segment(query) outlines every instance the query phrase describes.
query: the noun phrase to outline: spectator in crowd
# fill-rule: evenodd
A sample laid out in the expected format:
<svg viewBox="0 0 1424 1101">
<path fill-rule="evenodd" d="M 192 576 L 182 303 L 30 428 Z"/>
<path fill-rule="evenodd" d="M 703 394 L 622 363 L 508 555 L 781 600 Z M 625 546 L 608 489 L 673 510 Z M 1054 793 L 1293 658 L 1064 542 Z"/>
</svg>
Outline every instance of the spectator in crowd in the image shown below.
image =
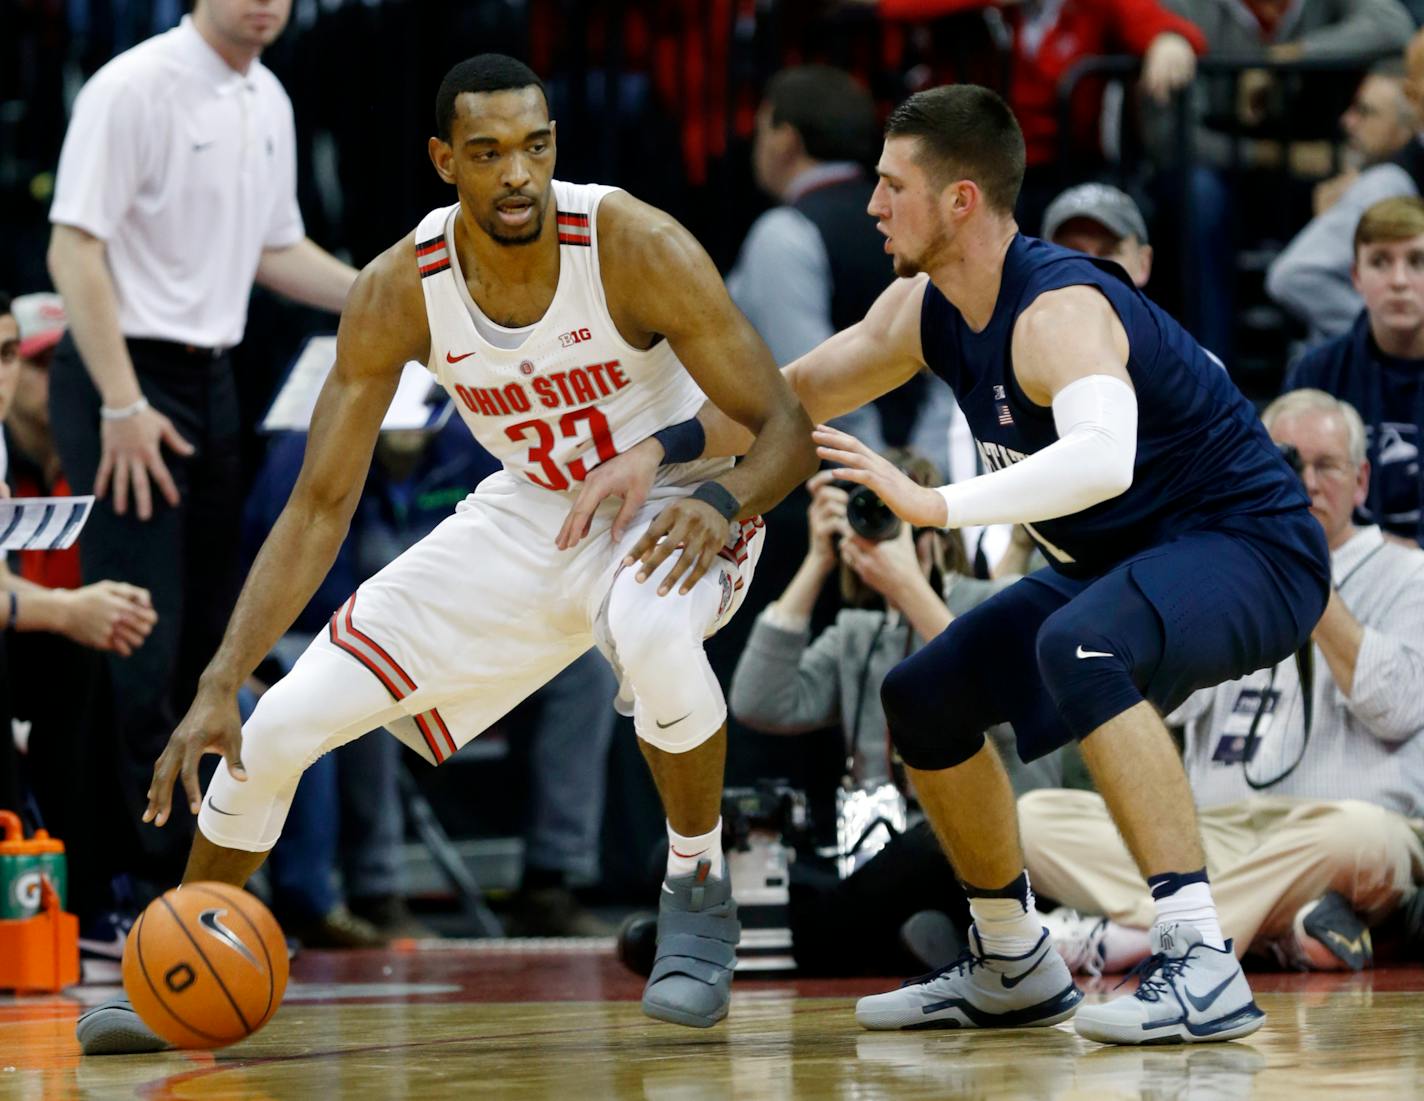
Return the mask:
<svg viewBox="0 0 1424 1101">
<path fill-rule="evenodd" d="M 1188 14 L 1184 19 L 1170 3 L 1160 4 L 1155 0 L 1027 0 L 1021 3 L 986 3 L 982 0 L 863 0 L 875 4 L 884 19 L 919 20 L 985 7 L 1008 23 L 1013 60 L 1007 98 L 1024 132 L 1027 169 L 1017 211 L 1020 225 L 1038 225 L 1049 197 L 1059 188 L 1064 141 L 1060 131 L 1059 89 L 1064 77 L 1082 60 L 1098 55 L 1128 53 L 1143 58 L 1140 87 L 1153 100 L 1164 105 L 1176 91 L 1190 84 L 1196 72 L 1196 58 L 1205 52 L 1209 41 Z M 1068 148 L 1083 162 L 1101 162 L 1118 143 L 1118 134 L 1102 132 L 1105 81 L 1088 79 L 1073 100 Z"/>
<path fill-rule="evenodd" d="M 1371 473 L 1367 494 L 1358 505 L 1358 515 L 1364 523 L 1379 525 L 1387 536 L 1424 544 L 1424 520 L 1420 517 L 1424 488 L 1418 459 L 1424 415 L 1424 390 L 1419 381 L 1424 371 L 1424 200 L 1414 196 L 1386 199 L 1368 208 L 1355 229 L 1352 282 L 1364 305 L 1349 331 L 1306 353 L 1288 374 L 1284 389 L 1315 388 L 1328 392 L 1363 411 Z"/>
<path fill-rule="evenodd" d="M 1362 215 L 1373 205 L 1387 198 L 1414 196 L 1424 193 L 1424 134 L 1418 133 L 1386 161 L 1364 168 L 1325 211 L 1317 213 L 1272 263 L 1267 273 L 1266 290 L 1276 302 L 1307 325 L 1313 340 L 1328 339 L 1347 333 L 1364 306 L 1352 276 L 1355 264 L 1354 237 Z M 1406 49 L 1403 91 L 1418 120 L 1424 120 L 1424 30 L 1415 34 Z"/>
<path fill-rule="evenodd" d="M 1201 343 L 1228 363 L 1232 362 L 1236 313 L 1235 268 L 1237 244 L 1233 215 L 1238 201 L 1228 166 L 1275 167 L 1284 155 L 1280 142 L 1236 137 L 1241 131 L 1252 132 L 1264 121 L 1274 79 L 1264 70 L 1246 70 L 1237 81 L 1213 80 L 1198 85 L 1196 112 L 1198 119 L 1236 119 L 1229 132 L 1202 123 L 1193 136 L 1194 155 L 1201 163 L 1189 170 L 1187 199 L 1192 220 L 1189 247 L 1194 275 L 1188 288 L 1195 334 Z M 1200 27 L 1213 54 L 1247 61 L 1253 58 L 1276 61 L 1362 57 L 1406 46 L 1414 23 L 1399 0 L 1317 0 L 1290 6 L 1278 0 L 1248 0 L 1241 4 L 1217 0 L 1167 0 L 1176 10 Z M 1160 111 L 1152 130 L 1174 129 L 1175 121 Z M 1316 176 L 1327 173 L 1327 164 L 1296 165 Z M 1302 147 L 1291 147 L 1297 157 Z"/>
<path fill-rule="evenodd" d="M 873 220 L 865 215 L 876 182 L 866 166 L 879 154 L 880 126 L 873 98 L 847 73 L 825 65 L 812 65 L 780 70 L 769 82 L 757 112 L 752 166 L 758 187 L 780 204 L 760 215 L 750 229 L 726 283 L 734 300 L 769 346 L 779 365 L 786 365 L 861 318 L 895 276 Z M 839 424 L 882 449 L 889 444 L 916 446 L 944 467 L 944 433 L 950 406 L 923 378 Z"/>
<path fill-rule="evenodd" d="M 1317 390 L 1300 390 L 1278 398 L 1263 417 L 1276 442 L 1295 449 L 1314 515 L 1325 530 L 1331 551 L 1334 589 L 1313 637 L 1313 688 L 1307 709 L 1295 659 L 1191 696 L 1168 721 L 1185 725 L 1185 757 L 1223 931 L 1234 939 L 1237 954 L 1268 948 L 1283 964 L 1304 969 L 1361 969 L 1373 960 L 1369 928 L 1401 905 L 1424 875 L 1424 845 L 1411 820 L 1424 815 L 1424 699 L 1424 552 L 1387 541 L 1378 527 L 1355 527 L 1351 512 L 1366 499 L 1370 475 L 1362 420 L 1351 406 Z M 1098 795 L 1084 792 L 1039 791 L 1019 800 L 1027 863 L 1036 886 L 1076 911 L 1051 914 L 1050 926 L 1069 965 L 1091 971 L 1118 970 L 1147 955 L 1152 905 Z"/>
<path fill-rule="evenodd" d="M 337 748 L 305 772 L 286 827 L 269 863 L 277 910 L 310 946 L 359 947 L 376 938 L 411 934 L 415 927 L 404 901 L 399 856 L 404 821 L 398 788 L 400 747 L 394 738 L 367 737 Z M 614 731 L 616 682 L 602 657 L 590 650 L 501 722 L 515 750 L 532 756 L 530 812 L 525 828 L 524 879 L 509 908 L 510 933 L 527 936 L 606 935 L 613 930 L 582 907 L 571 888 L 598 880 L 607 754 Z M 454 416 L 440 429 L 383 431 L 347 537 L 329 574 L 276 652 L 280 665 L 290 666 L 351 591 L 431 531 L 485 477 L 500 467 Z M 274 523 L 300 473 L 306 435 L 295 432 L 276 438 L 249 501 L 245 524 L 250 558 Z M 331 882 L 330 868 L 341 867 L 344 902 Z"/>
<path fill-rule="evenodd" d="M 239 585 L 241 490 L 238 408 L 228 351 L 243 338 L 247 303 L 254 281 L 312 306 L 338 312 L 357 273 L 306 239 L 296 197 L 297 161 L 290 101 L 259 55 L 284 29 L 291 0 L 199 0 L 178 27 L 126 51 L 100 69 L 78 94 L 57 171 L 48 264 L 67 311 L 70 330 L 56 350 L 52 367 L 51 420 L 62 465 L 76 491 L 100 496 L 79 549 L 85 578 L 110 577 L 151 591 L 159 622 L 147 644 L 132 657 L 110 661 L 118 762 L 113 776 L 126 810 L 113 830 L 133 830 L 141 856 L 130 871 L 147 885 L 138 901 L 180 877 L 192 829 L 185 805 L 176 831 L 140 827 L 153 764 L 194 692 L 199 672 L 218 644 Z"/>
<path fill-rule="evenodd" d="M 17 553 L 18 575 L 0 556 L 0 587 L 7 595 L 0 667 L 0 732 L 1 805 L 22 808 L 10 719 L 20 719 L 26 732 L 26 786 L 47 828 L 69 843 L 70 907 L 87 925 L 113 904 L 107 890 L 112 872 L 104 840 L 114 808 L 108 796 L 106 758 L 91 741 L 108 696 L 101 691 L 97 652 L 109 652 L 126 657 L 143 646 L 157 619 L 148 592 L 135 586 L 105 580 L 81 587 L 70 551 Z M 6 426 L 0 449 L 0 477 L 17 496 L 35 496 L 36 468 L 50 450 L 43 419 L 45 360 L 64 325 L 53 295 L 26 295 L 13 301 L 0 293 L 0 417 Z M 38 495 L 46 495 L 56 479 L 46 477 Z"/>
<path fill-rule="evenodd" d="M 1316 185 L 1313 194 L 1313 212 L 1317 217 L 1334 205 L 1365 169 L 1387 162 L 1398 155 L 1414 136 L 1420 125 L 1419 116 L 1405 89 L 1406 68 L 1401 58 L 1378 62 L 1362 79 L 1349 105 L 1340 118 L 1340 128 L 1345 140 L 1341 149 L 1342 171 Z"/>
<path fill-rule="evenodd" d="M 1055 244 L 1103 259 L 1113 260 L 1123 267 L 1136 287 L 1144 288 L 1150 278 L 1153 256 L 1145 220 L 1136 202 L 1124 192 L 1107 184 L 1089 182 L 1067 189 L 1054 199 L 1045 213 L 1041 237 Z"/>
<path fill-rule="evenodd" d="M 953 620 L 1017 578 L 985 582 L 968 575 L 964 547 L 957 532 L 914 530 L 901 523 L 895 536 L 877 541 L 855 533 L 847 521 L 848 494 L 825 470 L 811 478 L 808 553 L 786 590 L 758 616 L 730 684 L 729 708 L 748 727 L 769 733 L 795 734 L 837 725 L 845 732 L 847 786 L 870 790 L 892 782 L 904 788 L 904 777 L 894 758 L 880 695 L 880 683 L 894 665 L 943 630 Z M 909 919 L 925 911 L 947 915 L 962 932 L 968 925 L 967 902 L 950 872 L 927 821 L 915 814 L 910 827 L 846 880 L 793 866 L 791 910 L 793 945 L 799 967 L 812 973 L 878 973 L 907 963 L 937 966 L 958 952 L 951 946 L 942 957 L 905 961 L 902 946 L 917 953 L 933 923 Z M 1063 784 L 1061 756 L 1056 753 L 1025 766 L 1014 753 L 1005 757 L 1016 791 Z M 836 574 L 845 606 L 830 627 L 811 641 L 808 624 L 821 589 Z M 940 476 L 926 458 L 894 449 L 885 455 L 920 485 L 935 485 Z M 1005 725 L 990 732 L 1003 746 L 1012 743 L 1013 732 Z M 847 935 L 857 946 L 855 961 L 846 960 Z M 954 934 L 932 938 L 953 945 Z"/>
</svg>

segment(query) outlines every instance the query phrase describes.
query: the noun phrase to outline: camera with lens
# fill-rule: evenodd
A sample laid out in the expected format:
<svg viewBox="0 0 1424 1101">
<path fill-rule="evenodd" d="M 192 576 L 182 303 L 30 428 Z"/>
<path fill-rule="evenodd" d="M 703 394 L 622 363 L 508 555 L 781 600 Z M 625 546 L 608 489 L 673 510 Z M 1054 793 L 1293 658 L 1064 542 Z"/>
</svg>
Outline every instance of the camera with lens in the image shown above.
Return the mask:
<svg viewBox="0 0 1424 1101">
<path fill-rule="evenodd" d="M 853 532 L 868 540 L 876 542 L 891 540 L 899 534 L 902 521 L 870 487 L 838 479 L 833 484 L 848 493 L 846 512 L 847 523 Z"/>
<path fill-rule="evenodd" d="M 790 922 L 789 867 L 799 846 L 809 845 L 811 828 L 805 793 L 780 780 L 769 780 L 752 787 L 725 789 L 722 802 L 723 846 L 743 929 L 735 966 L 738 971 L 788 970 L 794 968 Z"/>
</svg>

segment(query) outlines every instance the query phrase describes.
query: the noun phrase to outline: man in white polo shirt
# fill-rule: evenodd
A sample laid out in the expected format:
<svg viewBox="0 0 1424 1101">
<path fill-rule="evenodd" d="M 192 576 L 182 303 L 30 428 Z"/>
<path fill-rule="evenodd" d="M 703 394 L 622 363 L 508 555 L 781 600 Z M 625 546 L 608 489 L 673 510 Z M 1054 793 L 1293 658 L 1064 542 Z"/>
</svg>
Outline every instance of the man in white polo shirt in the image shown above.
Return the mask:
<svg viewBox="0 0 1424 1101">
<path fill-rule="evenodd" d="M 357 273 L 306 239 L 296 196 L 296 149 L 291 105 L 279 82 L 257 59 L 287 24 L 291 0 L 198 0 L 181 25 L 112 59 L 80 91 L 64 141 L 51 214 L 50 272 L 68 311 L 70 332 L 57 349 L 51 372 L 51 416 L 57 450 L 75 491 L 102 497 L 80 544 L 84 576 L 124 580 L 151 591 L 159 625 L 140 652 L 110 661 L 122 794 L 133 828 L 132 874 L 141 882 L 168 883 L 179 875 L 189 839 L 185 831 L 139 830 L 152 763 L 194 693 L 202 661 L 215 649 L 236 596 L 241 498 L 238 407 L 228 350 L 243 339 L 248 300 L 254 281 L 310 305 L 338 312 Z"/>
</svg>

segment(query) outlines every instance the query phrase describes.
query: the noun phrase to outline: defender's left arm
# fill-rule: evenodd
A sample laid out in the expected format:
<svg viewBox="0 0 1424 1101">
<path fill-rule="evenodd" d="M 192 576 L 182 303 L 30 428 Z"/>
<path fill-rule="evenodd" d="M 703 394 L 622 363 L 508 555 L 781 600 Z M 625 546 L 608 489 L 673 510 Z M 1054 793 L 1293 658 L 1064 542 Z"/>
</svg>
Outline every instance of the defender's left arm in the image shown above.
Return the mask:
<svg viewBox="0 0 1424 1101">
<path fill-rule="evenodd" d="M 671 217 L 621 192 L 605 199 L 599 210 L 600 258 L 611 315 L 625 339 L 643 348 L 663 337 L 700 388 L 721 411 L 754 433 L 756 440 L 738 465 L 716 481 L 727 494 L 725 518 L 707 501 L 685 498 L 663 510 L 633 552 L 644 563 L 639 575 L 649 575 L 680 541 L 684 546 L 682 563 L 674 566 L 663 587 L 664 592 L 689 568 L 682 587 L 686 592 L 711 563 L 726 538 L 728 519 L 745 519 L 769 509 L 814 471 L 816 464 L 807 415 L 776 366 L 768 348 L 732 302 L 713 263 L 692 235 Z"/>
<path fill-rule="evenodd" d="M 1006 468 L 936 489 L 914 486 L 892 466 L 846 435 L 822 426 L 815 431 L 821 457 L 841 465 L 835 476 L 869 485 L 905 520 L 924 526 L 956 527 L 1041 521 L 1073 514 L 1125 492 L 1132 483 L 1137 437 L 1137 398 L 1127 371 L 1128 343 L 1124 328 L 1108 301 L 1094 288 L 1074 286 L 1043 294 L 1018 317 L 1012 338 L 1013 371 L 1022 391 L 1034 404 L 1051 408 L 1059 439 L 1047 447 Z"/>
</svg>

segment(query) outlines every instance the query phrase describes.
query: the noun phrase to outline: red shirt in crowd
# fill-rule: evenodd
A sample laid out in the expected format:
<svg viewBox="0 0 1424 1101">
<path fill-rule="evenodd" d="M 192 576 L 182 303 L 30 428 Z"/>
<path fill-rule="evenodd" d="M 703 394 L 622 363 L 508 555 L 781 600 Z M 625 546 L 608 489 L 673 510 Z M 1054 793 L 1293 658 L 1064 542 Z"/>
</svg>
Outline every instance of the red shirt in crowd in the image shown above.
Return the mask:
<svg viewBox="0 0 1424 1101">
<path fill-rule="evenodd" d="M 1153 39 L 1163 32 L 1174 32 L 1187 39 L 1199 56 L 1206 51 L 1206 40 L 1196 25 L 1152 0 L 1044 0 L 1039 4 L 1002 4 L 1004 19 L 1013 32 L 1014 63 L 1008 97 L 1024 132 L 1029 166 L 1049 163 L 1058 157 L 1059 141 L 1057 86 L 1074 64 L 1087 57 L 1120 53 L 1144 55 Z M 1095 152 L 1101 148 L 1098 129 L 1102 96 L 1102 80 L 1090 80 L 1081 85 L 1082 94 L 1075 96 L 1072 112 L 1074 149 Z M 916 22 L 989 6 L 982 0 L 880 0 L 879 10 L 883 18 Z"/>
</svg>

